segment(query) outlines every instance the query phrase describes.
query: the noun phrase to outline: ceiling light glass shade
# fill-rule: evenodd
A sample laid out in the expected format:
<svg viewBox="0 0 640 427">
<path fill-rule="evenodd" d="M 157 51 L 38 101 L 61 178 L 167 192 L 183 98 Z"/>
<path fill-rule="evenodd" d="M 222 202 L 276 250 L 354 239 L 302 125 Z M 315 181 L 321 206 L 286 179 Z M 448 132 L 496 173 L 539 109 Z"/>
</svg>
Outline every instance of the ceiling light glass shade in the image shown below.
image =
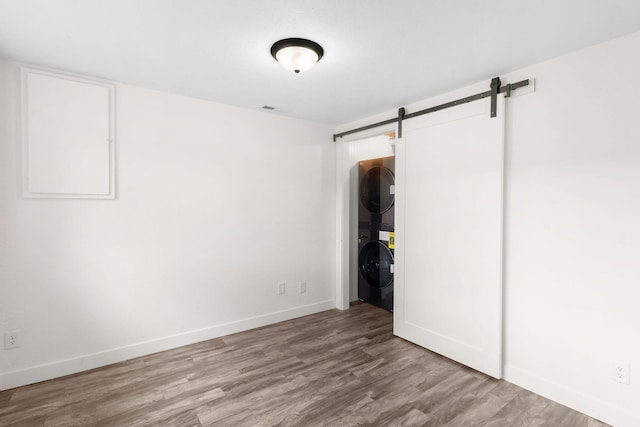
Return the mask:
<svg viewBox="0 0 640 427">
<path fill-rule="evenodd" d="M 272 56 L 286 69 L 293 72 L 298 73 L 309 70 L 323 57 L 323 50 L 321 46 L 314 42 L 309 40 L 296 38 L 291 38 L 278 41 L 272 46 L 271 51 Z"/>
<path fill-rule="evenodd" d="M 276 57 L 277 61 L 286 69 L 293 72 L 298 73 L 311 69 L 318 60 L 317 54 L 313 51 L 309 49 L 301 47 L 286 47 L 277 52 Z"/>
</svg>

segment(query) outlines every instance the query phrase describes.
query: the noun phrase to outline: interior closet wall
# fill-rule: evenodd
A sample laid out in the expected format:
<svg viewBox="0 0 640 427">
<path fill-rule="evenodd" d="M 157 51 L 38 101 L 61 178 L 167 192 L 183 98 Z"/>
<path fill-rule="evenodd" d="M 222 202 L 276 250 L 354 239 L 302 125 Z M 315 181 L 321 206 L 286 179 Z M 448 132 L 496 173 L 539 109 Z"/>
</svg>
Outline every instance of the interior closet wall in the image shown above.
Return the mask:
<svg viewBox="0 0 640 427">
<path fill-rule="evenodd" d="M 637 334 L 640 321 L 640 179 L 640 123 L 638 119 L 640 88 L 634 83 L 640 71 L 640 32 L 520 70 L 500 75 L 504 83 L 536 78 L 536 93 L 521 88 L 506 105 L 505 286 L 504 376 L 507 380 L 612 424 L 623 426 L 640 426 L 640 341 Z M 490 75 L 484 82 L 407 106 L 407 113 L 489 89 Z M 622 384 L 614 380 L 615 364 L 631 365 L 630 384 Z M 383 114 L 339 127 L 338 132 L 397 115 L 397 111 L 389 111 Z"/>
<path fill-rule="evenodd" d="M 249 328 L 334 307 L 335 249 L 335 149 L 328 126 L 120 84 L 116 88 L 116 127 L 117 187 L 116 200 L 28 200 L 20 198 L 20 85 L 18 64 L 0 61 L 0 330 L 20 329 L 21 348 L 0 352 L 0 386 L 7 388 Z M 286 281 L 286 295 L 277 296 L 277 282 Z M 298 293 L 298 281 L 307 282 L 307 293 Z"/>
</svg>

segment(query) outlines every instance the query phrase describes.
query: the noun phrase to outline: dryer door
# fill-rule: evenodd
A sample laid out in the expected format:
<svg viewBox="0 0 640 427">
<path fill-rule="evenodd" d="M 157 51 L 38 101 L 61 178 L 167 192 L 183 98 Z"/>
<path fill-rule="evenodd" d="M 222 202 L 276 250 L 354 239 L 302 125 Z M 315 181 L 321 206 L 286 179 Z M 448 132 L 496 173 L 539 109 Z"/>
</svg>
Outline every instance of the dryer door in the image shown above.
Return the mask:
<svg viewBox="0 0 640 427">
<path fill-rule="evenodd" d="M 361 179 L 359 188 L 360 190 L 360 199 L 363 206 L 370 212 L 376 214 L 380 214 L 386 212 L 394 205 L 395 194 L 395 181 L 394 174 L 387 168 L 383 166 L 374 166 L 367 171 Z"/>
<path fill-rule="evenodd" d="M 393 255 L 387 246 L 378 241 L 372 241 L 365 244 L 362 248 L 359 255 L 359 268 L 362 276 L 370 286 L 377 288 L 384 288 L 389 286 L 393 283 L 394 277 L 394 262 Z"/>
</svg>

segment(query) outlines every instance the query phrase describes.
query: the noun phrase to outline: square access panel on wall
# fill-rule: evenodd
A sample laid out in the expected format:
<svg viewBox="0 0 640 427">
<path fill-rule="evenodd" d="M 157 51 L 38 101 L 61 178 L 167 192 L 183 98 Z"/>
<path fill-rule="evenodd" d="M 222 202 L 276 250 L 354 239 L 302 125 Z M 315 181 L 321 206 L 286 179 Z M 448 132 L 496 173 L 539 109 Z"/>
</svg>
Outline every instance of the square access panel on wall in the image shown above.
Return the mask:
<svg viewBox="0 0 640 427">
<path fill-rule="evenodd" d="M 23 164 L 23 196 L 29 198 L 77 198 L 110 199 L 115 198 L 114 84 L 41 70 L 23 67 L 21 71 L 22 82 Z"/>
</svg>

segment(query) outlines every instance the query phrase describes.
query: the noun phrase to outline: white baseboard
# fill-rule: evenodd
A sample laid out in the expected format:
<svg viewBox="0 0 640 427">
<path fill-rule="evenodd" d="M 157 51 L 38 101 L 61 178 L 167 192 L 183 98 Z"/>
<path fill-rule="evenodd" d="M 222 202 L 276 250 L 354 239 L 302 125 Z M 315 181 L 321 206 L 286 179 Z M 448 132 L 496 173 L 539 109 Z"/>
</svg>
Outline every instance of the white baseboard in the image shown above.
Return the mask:
<svg viewBox="0 0 640 427">
<path fill-rule="evenodd" d="M 640 426 L 640 414 L 635 414 L 617 406 L 563 385 L 551 381 L 516 367 L 507 365 L 504 367 L 503 378 L 507 381 L 519 386 L 606 423 L 618 427 L 635 427 Z"/>
<path fill-rule="evenodd" d="M 112 349 L 101 352 L 53 362 L 5 373 L 0 374 L 0 390 L 5 390 L 72 374 L 131 359 L 235 333 L 335 308 L 335 300 L 328 300 L 312 304 L 222 324 L 126 346 Z"/>
</svg>

